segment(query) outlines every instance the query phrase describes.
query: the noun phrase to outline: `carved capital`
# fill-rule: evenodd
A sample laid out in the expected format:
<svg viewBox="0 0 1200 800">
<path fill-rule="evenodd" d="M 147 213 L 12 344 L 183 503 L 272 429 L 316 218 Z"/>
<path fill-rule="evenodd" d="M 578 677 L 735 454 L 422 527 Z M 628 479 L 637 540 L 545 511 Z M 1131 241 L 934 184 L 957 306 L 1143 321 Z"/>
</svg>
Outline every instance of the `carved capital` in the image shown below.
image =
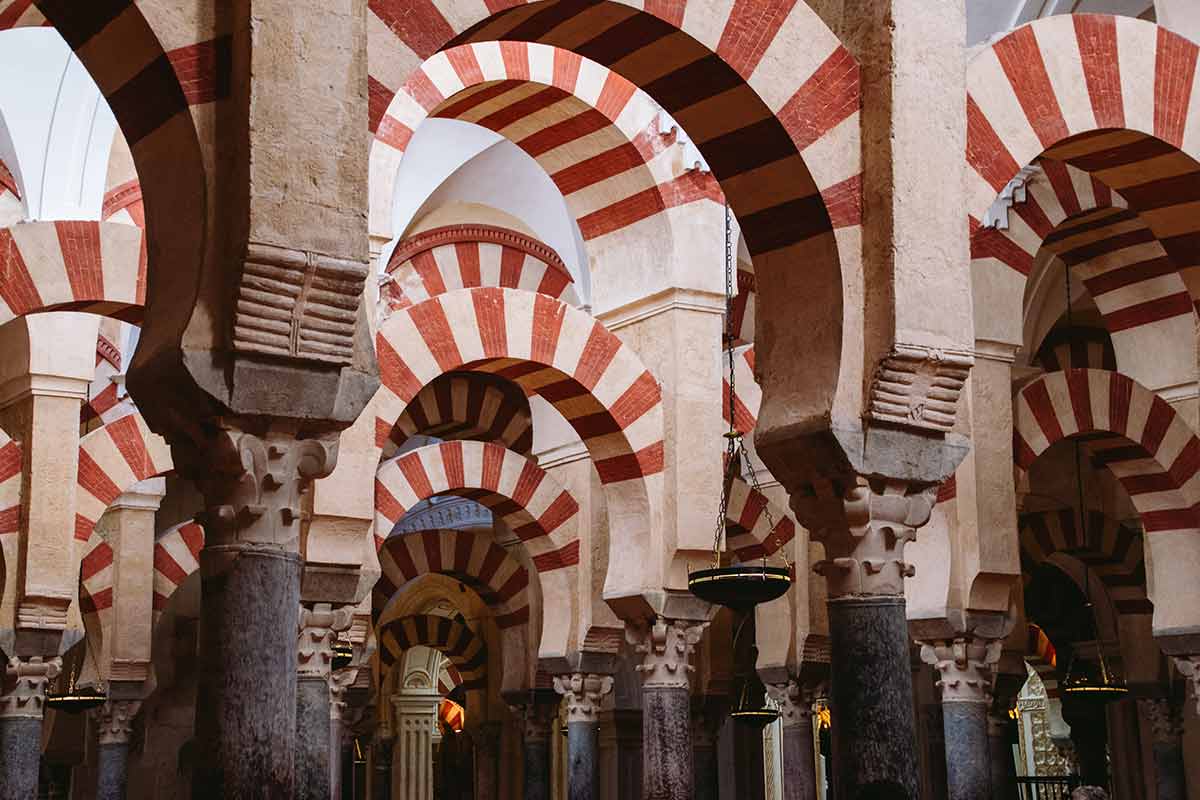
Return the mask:
<svg viewBox="0 0 1200 800">
<path fill-rule="evenodd" d="M 349 709 L 346 698 L 347 690 L 355 683 L 359 667 L 349 667 L 331 673 L 329 679 L 330 701 L 330 715 L 332 720 L 339 721 L 348 724 L 353 724 L 353 709 Z M 361 717 L 361 707 L 358 711 Z"/>
<path fill-rule="evenodd" d="M 868 416 L 877 421 L 944 433 L 952 430 L 955 423 L 957 402 L 974 361 L 969 351 L 946 350 L 919 345 L 897 343 L 891 354 L 883 359 L 876 370 L 872 383 Z"/>
<path fill-rule="evenodd" d="M 91 712 L 97 731 L 99 744 L 128 744 L 132 731 L 133 721 L 141 708 L 142 702 L 134 699 L 116 700 L 111 699 Z"/>
<path fill-rule="evenodd" d="M 6 666 L 2 692 L 0 692 L 0 718 L 30 717 L 39 719 L 43 716 L 45 697 L 49 683 L 60 674 L 62 661 L 60 657 L 46 659 L 42 657 L 21 658 L 13 656 L 9 659 Z"/>
<path fill-rule="evenodd" d="M 1196 700 L 1197 708 L 1197 713 L 1200 713 L 1200 654 L 1192 654 L 1188 655 L 1175 656 L 1175 663 L 1180 673 L 1189 680 L 1192 686 L 1192 693 Z"/>
<path fill-rule="evenodd" d="M 1166 744 L 1179 747 L 1183 731 L 1183 719 L 1181 709 L 1177 708 L 1165 698 L 1139 699 L 1138 704 L 1150 724 L 1154 744 Z"/>
<path fill-rule="evenodd" d="M 521 722 L 522 726 L 523 738 L 526 743 L 549 741 L 553 733 L 554 723 L 557 718 L 560 704 L 556 704 L 544 702 L 531 702 L 521 706 L 515 706 L 511 709 Z"/>
<path fill-rule="evenodd" d="M 590 673 L 577 673 L 561 676 L 555 676 L 553 680 L 555 691 L 564 696 L 567 707 L 567 723 L 579 722 L 597 723 L 604 697 L 612 691 L 613 683 L 613 676 Z"/>
<path fill-rule="evenodd" d="M 995 666 L 999 662 L 1003 641 L 999 639 L 986 639 L 970 635 L 953 639 L 919 643 L 922 660 L 935 668 L 939 674 L 936 684 L 941 691 L 943 703 L 952 702 L 969 702 L 990 703 Z"/>
<path fill-rule="evenodd" d="M 301 605 L 297 656 L 298 654 L 298 674 L 302 677 L 319 677 L 327 680 L 331 677 L 332 647 L 338 633 L 350 627 L 353 609 L 347 606 L 334 609 L 330 603 L 317 603 L 310 606 Z"/>
<path fill-rule="evenodd" d="M 337 437 L 300 439 L 291 429 L 242 430 L 236 421 L 223 420 L 201 441 L 172 449 L 175 463 L 180 472 L 195 481 L 204 495 L 207 507 L 195 520 L 205 527 L 206 547 L 247 543 L 279 545 L 298 553 L 302 510 L 313 480 L 330 474 L 337 462 Z"/>
<path fill-rule="evenodd" d="M 928 521 L 935 499 L 935 487 L 913 487 L 905 482 L 882 479 L 860 479 L 858 484 L 846 492 L 843 499 L 847 527 L 843 529 L 824 529 L 816 538 L 824 543 L 827 559 L 814 564 L 814 571 L 827 579 L 829 597 L 862 596 L 898 596 L 904 594 L 904 578 L 914 575 L 914 567 L 903 560 L 905 544 L 915 538 L 917 529 Z"/>
<path fill-rule="evenodd" d="M 780 708 L 782 727 L 798 727 L 810 724 L 814 712 L 813 705 L 819 695 L 815 687 L 804 687 L 794 678 L 782 683 L 765 684 L 767 696 Z"/>
<path fill-rule="evenodd" d="M 642 663 L 635 668 L 641 674 L 643 688 L 688 688 L 690 684 L 690 674 L 695 668 L 689 663 L 690 656 L 700 639 L 706 624 L 687 620 L 669 620 L 659 617 L 655 622 L 644 628 L 626 626 L 626 639 L 643 658 Z"/>
</svg>

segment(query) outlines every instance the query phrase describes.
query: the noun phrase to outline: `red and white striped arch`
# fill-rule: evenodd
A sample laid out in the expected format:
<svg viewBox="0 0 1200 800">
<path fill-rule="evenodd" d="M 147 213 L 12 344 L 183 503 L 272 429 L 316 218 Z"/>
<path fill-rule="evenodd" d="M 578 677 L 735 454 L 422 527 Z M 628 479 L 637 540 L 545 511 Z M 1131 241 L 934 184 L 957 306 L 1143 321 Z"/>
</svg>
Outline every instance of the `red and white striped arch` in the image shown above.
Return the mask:
<svg viewBox="0 0 1200 800">
<path fill-rule="evenodd" d="M 382 419 L 377 418 L 376 445 L 382 449 L 382 457 L 389 460 L 411 436 L 424 435 L 449 440 L 471 440 L 495 443 L 527 456 L 532 448 L 532 420 L 528 401 L 518 389 L 503 387 L 478 374 L 459 373 L 441 376 L 425 386 L 408 405 L 394 426 L 388 427 Z"/>
<path fill-rule="evenodd" d="M 18 223 L 25 215 L 24 206 L 22 202 L 19 187 L 13 174 L 6 164 L 0 159 L 0 226 L 5 227 Z"/>
<path fill-rule="evenodd" d="M 1105 329 L 1074 326 L 1076 327 L 1054 329 L 1043 340 L 1033 361 L 1047 372 L 1076 369 L 1116 370 L 1116 357 L 1111 337 Z"/>
<path fill-rule="evenodd" d="M 1088 447 L 1093 459 L 1106 466 L 1123 486 L 1139 514 L 1150 547 L 1155 596 L 1182 596 L 1195 582 L 1200 565 L 1200 439 L 1169 404 L 1124 374 L 1097 370 L 1070 370 L 1042 375 L 1019 390 L 1014 405 L 1014 457 L 1018 467 L 1027 471 L 1039 455 L 1054 443 L 1075 435 L 1112 434 L 1091 440 Z M 1153 627 L 1159 636 L 1200 623 L 1200 609 L 1177 603 L 1158 603 L 1155 608 Z"/>
<path fill-rule="evenodd" d="M 382 287 L 382 295 L 392 310 L 403 308 L 455 289 L 489 286 L 539 292 L 576 306 L 580 303 L 567 267 L 552 248 L 518 231 L 484 224 L 462 224 L 428 230 L 409 237 L 398 244 L 387 264 L 386 272 L 392 279 Z"/>
<path fill-rule="evenodd" d="M 96 523 L 113 501 L 139 481 L 165 473 L 174 468 L 169 448 L 161 437 L 151 432 L 141 414 L 134 409 L 131 401 L 127 401 L 128 413 L 81 437 L 78 452 L 78 483 L 76 501 L 75 540 L 86 543 L 92 535 Z"/>
<path fill-rule="evenodd" d="M 754 375 L 755 355 L 754 344 L 723 351 L 722 382 L 722 414 L 727 423 L 731 421 L 730 406 L 729 365 L 732 358 L 734 369 L 734 391 L 732 399 L 734 428 L 744 434 L 749 433 L 755 426 L 762 399 L 762 392 Z"/>
<path fill-rule="evenodd" d="M 382 385 L 376 396 L 377 427 L 394 425 L 408 404 L 428 382 L 447 372 L 467 369 L 499 375 L 548 400 L 574 428 L 588 448 L 604 486 L 610 512 L 625 521 L 614 533 L 613 546 L 622 556 L 610 562 L 610 581 L 642 581 L 640 570 L 651 568 L 646 550 L 651 539 L 652 505 L 660 501 L 647 484 L 658 482 L 664 464 L 661 391 L 656 379 L 629 348 L 589 315 L 544 295 L 505 289 L 487 288 L 450 292 L 394 314 L 380 325 L 376 346 Z"/>
<path fill-rule="evenodd" d="M 8 610 L 15 604 L 18 583 L 15 579 L 19 555 L 19 543 L 18 539 L 22 482 L 23 457 L 20 445 L 0 429 L 0 555 L 3 559 L 3 568 L 0 572 L 0 609 Z"/>
<path fill-rule="evenodd" d="M 153 609 L 156 618 L 162 612 L 173 595 L 186 578 L 199 568 L 199 554 L 204 545 L 205 535 L 203 527 L 193 519 L 166 530 L 156 538 L 153 554 Z"/>
<path fill-rule="evenodd" d="M 0 231 L 0 324 L 22 315 L 41 311 L 64 310 L 88 312 L 130 321 L 140 321 L 145 298 L 146 252 L 142 230 L 128 225 L 87 221 L 23 222 Z"/>
<path fill-rule="evenodd" d="M 1200 152 L 1200 117 L 1195 110 L 1200 94 L 1193 91 L 1198 45 L 1155 24 L 1120 16 L 1080 14 L 1048 17 L 1017 29 L 974 56 L 968 67 L 968 182 L 969 214 L 975 224 L 1018 170 L 1043 155 L 1079 168 L 1124 197 L 1153 230 L 1189 285 L 1200 283 L 1193 271 L 1200 263 L 1200 222 L 1188 210 L 1187 174 L 1194 172 Z"/>
<path fill-rule="evenodd" d="M 726 516 L 727 549 L 733 552 L 740 562 L 745 563 L 770 556 L 795 536 L 796 524 L 787 512 L 740 478 L 732 481 Z"/>
<path fill-rule="evenodd" d="M 135 177 L 129 180 L 110 187 L 106 191 L 102 203 L 101 220 L 108 222 L 121 223 L 135 226 L 141 228 L 145 228 L 145 216 L 144 203 L 140 183 Z"/>
<path fill-rule="evenodd" d="M 457 670 L 461 678 L 461 685 L 466 691 L 487 690 L 487 649 L 483 638 L 457 619 L 433 615 L 412 615 L 388 621 L 378 630 L 380 663 L 386 670 L 402 660 L 405 651 L 420 645 L 441 652 Z"/>
</svg>

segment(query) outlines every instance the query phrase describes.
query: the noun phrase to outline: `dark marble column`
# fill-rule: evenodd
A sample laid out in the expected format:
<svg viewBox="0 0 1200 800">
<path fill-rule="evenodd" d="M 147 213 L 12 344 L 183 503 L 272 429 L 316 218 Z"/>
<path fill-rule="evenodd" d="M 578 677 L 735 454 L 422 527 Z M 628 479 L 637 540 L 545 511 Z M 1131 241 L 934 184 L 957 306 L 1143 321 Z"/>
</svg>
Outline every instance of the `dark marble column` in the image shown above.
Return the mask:
<svg viewBox="0 0 1200 800">
<path fill-rule="evenodd" d="M 937 675 L 936 685 L 941 693 L 947 785 L 948 800 L 992 800 L 991 747 L 988 732 L 988 710 L 991 704 L 990 688 L 995 665 L 999 660 L 1002 641 L 968 634 L 956 638 L 922 643 L 921 658 L 933 666 Z"/>
<path fill-rule="evenodd" d="M 691 714 L 693 758 L 693 788 L 695 800 L 718 800 L 719 792 L 719 777 L 717 743 L 719 730 L 724 720 L 724 712 L 717 700 L 709 699 L 694 706 Z"/>
<path fill-rule="evenodd" d="M 992 787 L 991 797 L 997 800 L 1017 800 L 1016 767 L 1012 747 L 1016 734 L 1016 722 L 1008 717 L 1006 712 L 989 714 L 988 723 L 989 749 L 991 756 L 990 770 Z"/>
<path fill-rule="evenodd" d="M 61 658 L 44 659 L 40 657 L 24 658 L 10 657 L 3 680 L 3 692 L 0 696 L 0 800 L 35 800 L 38 788 L 42 725 L 45 694 L 51 680 L 58 676 L 61 666 Z"/>
<path fill-rule="evenodd" d="M 561 699 L 554 695 L 535 693 L 530 702 L 521 708 L 520 716 L 522 723 L 524 770 L 524 800 L 551 800 L 551 742 L 558 716 Z"/>
<path fill-rule="evenodd" d="M 733 744 L 735 777 L 734 782 L 737 800 L 763 800 L 765 796 L 765 773 L 762 729 L 756 726 L 741 723 L 731 720 L 729 724 Z"/>
<path fill-rule="evenodd" d="M 392 768 L 392 763 L 394 748 L 394 739 L 387 737 L 376 737 L 372 744 L 371 762 L 370 766 L 371 774 L 371 787 L 370 796 L 371 800 L 391 800 Z"/>
<path fill-rule="evenodd" d="M 132 725 L 141 705 L 140 700 L 129 699 L 123 700 L 110 699 L 102 706 L 92 712 L 98 735 L 96 800 L 125 800 L 127 788 L 127 766 Z"/>
<path fill-rule="evenodd" d="M 1080 775 L 1085 785 L 1109 786 L 1107 714 L 1103 704 L 1072 698 L 1068 693 L 1062 700 L 1064 719 L 1071 727 L 1070 736 L 1074 745 Z"/>
<path fill-rule="evenodd" d="M 1182 740 L 1183 727 L 1181 711 L 1165 698 L 1138 700 L 1140 708 L 1150 724 L 1153 738 L 1153 756 L 1159 800 L 1183 800 L 1187 798 Z"/>
<path fill-rule="evenodd" d="M 661 617 L 646 628 L 627 628 L 627 638 L 643 658 L 638 670 L 642 678 L 643 770 L 643 800 L 693 800 L 693 758 L 690 715 L 690 654 L 699 640 L 706 622 L 697 620 L 668 620 Z"/>
<path fill-rule="evenodd" d="M 553 678 L 556 691 L 564 696 L 567 708 L 568 750 L 568 800 L 599 800 L 599 718 L 603 697 L 612 690 L 613 678 L 608 675 L 579 672 Z"/>
<path fill-rule="evenodd" d="M 767 693 L 781 710 L 783 796 L 784 800 L 816 800 L 817 795 L 813 727 L 813 695 L 802 688 L 797 680 L 793 679 L 785 683 L 767 684 Z"/>
<path fill-rule="evenodd" d="M 490 721 L 479 726 L 473 735 L 475 771 L 474 800 L 499 800 L 499 771 L 501 724 Z"/>
<path fill-rule="evenodd" d="M 297 645 L 296 742 L 295 768 L 297 800 L 329 800 L 333 791 L 331 763 L 335 750 L 340 756 L 340 745 L 335 745 L 332 736 L 331 674 L 332 646 L 338 632 L 349 627 L 352 615 L 349 608 L 335 609 L 328 603 L 316 603 L 299 610 L 299 635 Z"/>
</svg>

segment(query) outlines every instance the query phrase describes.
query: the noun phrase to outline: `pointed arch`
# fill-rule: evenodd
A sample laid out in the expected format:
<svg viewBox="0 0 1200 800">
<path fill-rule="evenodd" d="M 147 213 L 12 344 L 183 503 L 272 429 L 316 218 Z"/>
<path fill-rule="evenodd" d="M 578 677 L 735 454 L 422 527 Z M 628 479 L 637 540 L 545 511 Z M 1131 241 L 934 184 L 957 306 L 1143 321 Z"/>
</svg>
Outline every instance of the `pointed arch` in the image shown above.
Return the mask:
<svg viewBox="0 0 1200 800">
<path fill-rule="evenodd" d="M 376 346 L 382 385 L 376 396 L 377 431 L 393 426 L 405 408 L 426 384 L 445 372 L 464 370 L 490 373 L 514 382 L 530 393 L 538 393 L 551 403 L 575 429 L 589 450 L 605 490 L 610 515 L 623 521 L 614 527 L 605 592 L 610 601 L 625 598 L 640 609 L 643 590 L 663 583 L 661 557 L 650 549 L 659 496 L 650 486 L 658 484 L 663 467 L 663 423 L 660 386 L 631 349 L 590 316 L 544 295 L 506 289 L 482 288 L 448 292 L 395 314 L 380 325 Z"/>
<path fill-rule="evenodd" d="M 461 685 L 465 691 L 482 691 L 487 689 L 487 649 L 484 640 L 462 621 L 441 616 L 425 614 L 402 617 L 387 622 L 378 630 L 380 664 L 387 670 L 400 660 L 404 652 L 412 647 L 423 646 L 439 651 L 450 661 L 461 677 Z"/>
<path fill-rule="evenodd" d="M 0 230 L 0 325 L 25 314 L 56 310 L 89 312 L 131 322 L 141 322 L 145 300 L 146 274 L 146 243 L 142 230 L 129 225 L 88 221 L 23 222 Z"/>
<path fill-rule="evenodd" d="M 1054 443 L 1070 437 L 1110 434 L 1088 442 L 1093 459 L 1106 466 L 1123 486 L 1139 514 L 1150 551 L 1154 597 L 1163 599 L 1154 606 L 1154 632 L 1169 653 L 1173 636 L 1200 626 L 1200 612 L 1170 599 L 1186 596 L 1187 587 L 1194 585 L 1200 555 L 1200 439 L 1168 403 L 1124 374 L 1099 370 L 1069 370 L 1040 376 L 1019 390 L 1014 406 L 1014 458 L 1019 469 L 1026 470 Z"/>
</svg>

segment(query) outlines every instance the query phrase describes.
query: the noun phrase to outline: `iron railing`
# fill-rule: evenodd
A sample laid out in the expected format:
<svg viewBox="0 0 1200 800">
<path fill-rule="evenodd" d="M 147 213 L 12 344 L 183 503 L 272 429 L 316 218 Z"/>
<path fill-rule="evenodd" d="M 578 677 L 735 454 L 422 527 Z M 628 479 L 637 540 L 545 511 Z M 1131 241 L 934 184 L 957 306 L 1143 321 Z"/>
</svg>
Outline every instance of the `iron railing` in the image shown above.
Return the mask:
<svg viewBox="0 0 1200 800">
<path fill-rule="evenodd" d="M 1072 790 L 1082 784 L 1080 776 L 1065 776 L 1061 777 L 1017 777 L 1019 795 L 1022 800 L 1069 800 Z"/>
</svg>

